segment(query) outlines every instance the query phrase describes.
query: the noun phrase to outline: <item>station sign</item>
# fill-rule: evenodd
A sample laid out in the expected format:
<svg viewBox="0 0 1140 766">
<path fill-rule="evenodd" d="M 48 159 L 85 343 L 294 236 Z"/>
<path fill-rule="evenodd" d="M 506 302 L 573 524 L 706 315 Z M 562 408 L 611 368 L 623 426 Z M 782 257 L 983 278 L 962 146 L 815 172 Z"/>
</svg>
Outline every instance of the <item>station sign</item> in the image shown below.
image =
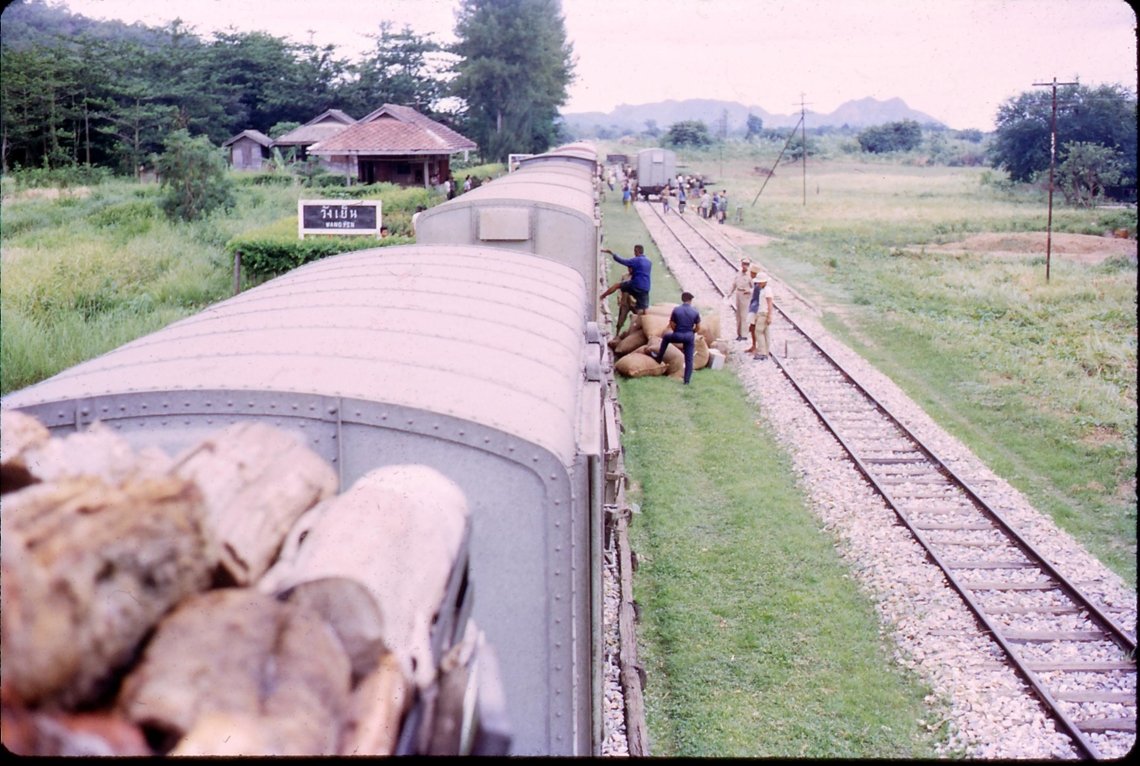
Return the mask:
<svg viewBox="0 0 1140 766">
<path fill-rule="evenodd" d="M 298 200 L 298 229 L 301 240 L 307 235 L 319 234 L 334 235 L 370 235 L 379 237 L 381 225 L 381 200 Z"/>
</svg>

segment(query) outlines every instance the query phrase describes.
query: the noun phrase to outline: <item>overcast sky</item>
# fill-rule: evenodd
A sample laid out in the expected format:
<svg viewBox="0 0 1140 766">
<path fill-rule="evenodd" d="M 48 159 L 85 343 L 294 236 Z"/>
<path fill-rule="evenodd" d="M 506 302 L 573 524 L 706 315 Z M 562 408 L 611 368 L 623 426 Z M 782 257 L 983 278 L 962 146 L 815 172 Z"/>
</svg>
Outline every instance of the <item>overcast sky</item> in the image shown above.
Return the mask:
<svg viewBox="0 0 1140 766">
<path fill-rule="evenodd" d="M 562 0 L 566 31 L 576 57 L 576 80 L 571 86 L 564 112 L 608 111 L 621 104 L 644 104 L 671 99 L 706 98 L 735 101 L 779 114 L 798 113 L 801 98 L 810 110 L 827 114 L 848 100 L 897 98 L 954 128 L 991 130 L 998 105 L 1040 83 L 1078 81 L 1090 86 L 1117 82 L 1135 90 L 1137 82 L 1136 15 L 1126 0 Z M 453 40 L 455 0 L 138 0 L 53 0 L 91 18 L 113 18 L 160 27 L 177 17 L 205 38 L 216 30 L 260 31 L 301 42 L 335 45 L 342 57 L 355 58 L 374 44 L 365 34 L 375 34 L 384 19 L 444 43 Z"/>
</svg>

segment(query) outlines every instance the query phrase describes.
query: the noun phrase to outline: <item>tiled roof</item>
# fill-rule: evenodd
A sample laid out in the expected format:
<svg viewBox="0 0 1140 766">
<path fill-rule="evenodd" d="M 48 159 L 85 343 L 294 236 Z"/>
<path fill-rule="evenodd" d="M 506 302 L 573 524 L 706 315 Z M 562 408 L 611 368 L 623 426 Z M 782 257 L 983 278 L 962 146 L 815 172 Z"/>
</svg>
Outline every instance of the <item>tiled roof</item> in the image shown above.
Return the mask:
<svg viewBox="0 0 1140 766">
<path fill-rule="evenodd" d="M 277 138 L 273 144 L 292 146 L 296 145 L 307 146 L 328 138 L 356 121 L 340 109 L 329 109 L 308 122 Z"/>
<path fill-rule="evenodd" d="M 319 142 L 349 127 L 343 123 L 333 122 L 314 125 L 307 125 L 301 126 L 279 137 L 274 141 L 274 145 L 301 145 L 305 146 Z"/>
<path fill-rule="evenodd" d="M 445 154 L 477 149 L 477 145 L 462 135 L 408 107 L 387 104 L 356 123 L 310 147 L 308 153 L 322 155 L 353 154 L 378 155 Z"/>
<path fill-rule="evenodd" d="M 223 143 L 223 147 L 231 145 L 243 137 L 249 138 L 264 147 L 268 147 L 272 146 L 273 142 L 269 137 L 259 131 L 251 129 L 247 129 L 229 139 Z"/>
</svg>

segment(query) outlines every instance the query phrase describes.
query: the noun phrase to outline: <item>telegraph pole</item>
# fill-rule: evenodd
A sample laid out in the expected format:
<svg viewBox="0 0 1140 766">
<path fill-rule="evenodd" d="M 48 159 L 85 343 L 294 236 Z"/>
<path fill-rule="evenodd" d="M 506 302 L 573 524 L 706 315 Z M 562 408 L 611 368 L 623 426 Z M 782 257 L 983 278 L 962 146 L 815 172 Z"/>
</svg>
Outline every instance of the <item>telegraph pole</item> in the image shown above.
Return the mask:
<svg viewBox="0 0 1140 766">
<path fill-rule="evenodd" d="M 1051 228 L 1053 203 L 1056 138 L 1057 92 L 1057 85 L 1075 85 L 1080 84 L 1075 82 L 1058 83 L 1055 76 L 1051 83 L 1033 83 L 1034 86 L 1052 86 L 1052 108 L 1050 146 L 1050 160 L 1047 227 L 1046 283 L 1048 283 L 1050 276 L 1051 246 Z"/>
<path fill-rule="evenodd" d="M 800 125 L 801 129 L 802 169 L 803 199 L 802 203 L 806 208 L 806 158 L 807 154 L 806 135 L 806 114 L 805 109 L 804 94 L 801 92 L 801 112 Z"/>
</svg>

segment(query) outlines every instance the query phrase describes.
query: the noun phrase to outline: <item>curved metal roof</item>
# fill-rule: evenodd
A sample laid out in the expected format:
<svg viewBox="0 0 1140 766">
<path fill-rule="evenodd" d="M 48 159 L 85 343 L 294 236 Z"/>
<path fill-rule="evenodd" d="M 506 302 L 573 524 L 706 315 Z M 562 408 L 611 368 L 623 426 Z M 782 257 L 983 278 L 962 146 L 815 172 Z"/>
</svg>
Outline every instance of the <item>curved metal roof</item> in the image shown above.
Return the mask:
<svg viewBox="0 0 1140 766">
<path fill-rule="evenodd" d="M 581 277 L 569 267 L 522 253 L 464 245 L 411 245 L 377 248 L 331 257 L 305 266 L 5 398 L 2 406 L 13 408 L 113 394 L 228 389 L 341 396 L 395 404 L 474 421 L 544 447 L 567 462 L 574 454 L 578 396 L 583 378 L 584 322 L 581 312 L 586 288 Z"/>
<path fill-rule="evenodd" d="M 587 142 L 578 142 L 558 147 L 544 153 L 520 159 L 520 165 L 525 165 L 529 163 L 540 163 L 544 160 L 557 159 L 578 160 L 597 165 L 598 155 L 596 147 Z"/>
<path fill-rule="evenodd" d="M 595 193 L 592 173 L 578 163 L 542 163 L 526 167 L 482 185 L 422 212 L 419 221 L 423 221 L 435 215 L 460 207 L 481 204 L 495 204 L 510 200 L 520 200 L 529 206 L 535 203 L 574 210 L 583 214 L 592 220 L 595 212 Z"/>
</svg>

